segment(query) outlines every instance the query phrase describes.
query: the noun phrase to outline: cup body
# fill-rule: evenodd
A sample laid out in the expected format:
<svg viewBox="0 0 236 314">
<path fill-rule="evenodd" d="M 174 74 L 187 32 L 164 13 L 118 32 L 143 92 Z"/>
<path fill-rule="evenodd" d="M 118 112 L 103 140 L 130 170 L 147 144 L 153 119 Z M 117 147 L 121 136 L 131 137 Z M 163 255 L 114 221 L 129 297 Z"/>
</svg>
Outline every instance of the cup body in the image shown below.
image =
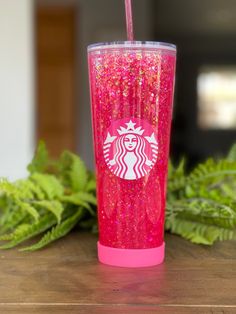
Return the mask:
<svg viewBox="0 0 236 314">
<path fill-rule="evenodd" d="M 116 42 L 92 45 L 88 47 L 88 60 L 93 132 L 97 185 L 99 235 L 98 250 L 99 260 L 104 263 L 119 266 L 135 267 L 155 265 L 161 263 L 164 257 L 164 220 L 169 148 L 175 74 L 176 50 L 175 45 L 153 42 Z"/>
</svg>

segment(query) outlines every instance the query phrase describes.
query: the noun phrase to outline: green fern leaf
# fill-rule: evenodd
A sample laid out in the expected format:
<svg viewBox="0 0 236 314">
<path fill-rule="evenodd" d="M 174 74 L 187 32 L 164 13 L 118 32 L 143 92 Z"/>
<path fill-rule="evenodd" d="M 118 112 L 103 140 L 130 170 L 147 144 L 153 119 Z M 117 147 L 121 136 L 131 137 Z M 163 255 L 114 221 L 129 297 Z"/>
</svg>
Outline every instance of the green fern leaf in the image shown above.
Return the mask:
<svg viewBox="0 0 236 314">
<path fill-rule="evenodd" d="M 58 198 L 63 195 L 64 191 L 63 187 L 59 181 L 55 176 L 47 174 L 34 173 L 30 178 L 36 185 L 40 187 L 40 189 L 44 192 L 45 196 L 45 198 L 49 200 L 53 200 L 54 198 Z"/>
<path fill-rule="evenodd" d="M 45 143 L 42 141 L 40 141 L 36 150 L 35 156 L 34 157 L 30 164 L 29 164 L 27 168 L 31 175 L 32 174 L 36 172 L 39 173 L 42 173 L 46 171 L 48 164 L 49 160 L 48 155 L 48 151 L 47 151 Z"/>
<path fill-rule="evenodd" d="M 21 251 L 34 251 L 40 249 L 44 247 L 50 243 L 64 236 L 70 232 L 75 226 L 81 218 L 84 212 L 83 208 L 80 208 L 74 215 L 68 218 L 61 223 L 45 234 L 39 242 L 31 246 L 21 249 Z"/>
<path fill-rule="evenodd" d="M 17 205 L 18 205 L 20 209 L 21 210 L 26 212 L 31 216 L 37 221 L 39 218 L 39 214 L 37 210 L 31 205 L 28 203 L 22 201 L 18 199 L 15 200 L 16 204 Z"/>
<path fill-rule="evenodd" d="M 169 162 L 168 175 L 168 191 L 171 192 L 182 188 L 185 187 L 186 183 L 185 170 L 185 159 L 183 158 L 180 162 L 176 170 L 170 160 Z"/>
<path fill-rule="evenodd" d="M 84 192 L 79 192 L 75 194 L 72 194 L 71 197 L 75 199 L 79 199 L 81 200 L 89 203 L 96 206 L 97 205 L 97 201 L 96 198 L 93 194 Z"/>
<path fill-rule="evenodd" d="M 50 201 L 45 200 L 41 201 L 35 201 L 34 204 L 41 208 L 48 210 L 55 215 L 55 216 L 59 225 L 60 221 L 61 223 L 62 212 L 63 214 L 64 209 L 62 205 L 59 201 Z"/>
<path fill-rule="evenodd" d="M 1 213 L 0 222 L 0 226 L 2 227 L 6 222 L 12 214 L 12 206 L 8 206 L 10 205 L 6 203 L 6 207 L 5 207 L 3 212 Z"/>
<path fill-rule="evenodd" d="M 94 193 L 92 194 L 96 193 L 96 178 L 94 173 L 90 171 L 88 171 L 88 178 L 85 190 L 87 192 Z"/>
<path fill-rule="evenodd" d="M 28 230 L 30 226 L 29 224 L 23 224 L 25 223 L 21 224 L 13 231 L 13 232 L 1 235 L 0 237 L 0 241 L 8 241 L 12 240 L 18 236 L 19 235 Z"/>
<path fill-rule="evenodd" d="M 0 213 L 4 213 L 8 207 L 8 200 L 5 194 L 0 191 Z"/>
<path fill-rule="evenodd" d="M 18 233 L 14 238 L 14 239 L 7 243 L 1 246 L 0 245 L 0 249 L 8 249 L 12 248 L 25 241 L 47 230 L 51 227 L 57 223 L 56 219 L 53 215 L 49 214 L 45 215 L 36 222 L 35 223 L 30 225 L 25 229 Z"/>
<path fill-rule="evenodd" d="M 59 161 L 60 167 L 60 171 L 64 184 L 76 192 L 79 191 L 84 191 L 87 183 L 88 177 L 88 173 L 84 163 L 78 156 L 68 151 L 65 151 L 61 156 Z"/>
<path fill-rule="evenodd" d="M 218 226 L 220 227 L 232 229 L 236 227 L 236 207 L 221 204 L 212 200 L 208 199 L 200 199 L 196 198 L 192 199 L 181 200 L 173 202 L 167 204 L 168 209 L 167 212 L 167 216 L 170 214 L 174 214 L 177 218 L 186 219 L 192 221 L 200 222 L 205 224 Z"/>
<path fill-rule="evenodd" d="M 25 180 L 20 180 L 16 181 L 15 185 L 19 192 L 19 195 L 21 199 L 33 199 L 35 198 L 39 200 L 43 200 L 45 197 L 45 195 L 41 188 L 34 182 L 32 180 L 28 179 L 23 179 Z"/>
<path fill-rule="evenodd" d="M 34 197 L 34 196 L 40 199 L 45 196 L 40 189 L 40 187 L 36 185 L 38 177 L 37 174 L 34 174 L 33 177 L 35 179 L 36 183 L 31 181 L 30 180 L 30 179 L 21 180 L 17 180 L 15 183 L 11 183 L 5 179 L 1 179 L 0 182 L 0 192 L 4 195 L 11 200 L 15 198 L 20 199 L 30 199 Z M 46 175 L 42 175 L 38 174 L 40 176 L 48 176 Z"/>
<path fill-rule="evenodd" d="M 224 229 L 222 228 L 220 233 L 219 235 L 219 239 L 218 239 L 219 241 L 232 240 L 236 240 L 236 230 L 234 229 L 235 230 Z"/>
<path fill-rule="evenodd" d="M 236 142 L 231 148 L 228 154 L 227 159 L 229 162 L 236 162 Z"/>
<path fill-rule="evenodd" d="M 26 179 L 27 180 L 17 180 L 14 184 L 15 187 L 17 192 L 17 197 L 21 199 L 33 199 L 34 197 L 34 193 L 32 191 L 32 187 L 33 183 Z"/>
<path fill-rule="evenodd" d="M 85 190 L 88 192 L 95 192 L 96 190 L 96 181 L 94 179 L 90 179 L 92 180 L 89 180 L 86 186 Z"/>
<path fill-rule="evenodd" d="M 236 161 L 235 163 L 229 162 L 226 160 L 222 160 L 218 162 L 217 162 L 212 159 L 208 159 L 204 164 L 201 164 L 197 166 L 194 170 L 188 177 L 188 182 L 192 184 L 201 182 L 206 180 L 211 179 L 218 177 L 232 176 L 236 176 Z"/>
<path fill-rule="evenodd" d="M 172 176 L 170 178 L 169 176 L 168 187 L 170 193 L 183 189 L 188 185 L 194 186 L 196 183 L 198 187 L 203 183 L 206 184 L 210 184 L 210 183 L 220 179 L 229 177 L 230 176 L 236 177 L 236 162 L 231 162 L 227 160 L 214 161 L 213 159 L 208 159 L 204 164 L 200 164 L 186 177 L 182 171 L 182 167 L 180 167 L 179 171 L 172 172 Z"/>
<path fill-rule="evenodd" d="M 91 207 L 88 203 L 91 202 L 89 203 L 94 202 L 92 203 L 96 202 L 96 199 L 91 197 L 90 200 L 91 201 L 88 201 L 88 197 L 86 200 L 81 197 L 80 193 L 70 195 L 61 197 L 60 200 L 61 201 L 65 203 L 69 203 L 74 205 L 81 206 L 87 209 L 92 216 L 96 215 L 95 214 Z M 90 195 L 86 193 L 85 193 L 85 195 Z M 83 192 L 82 193 L 83 195 Z"/>
<path fill-rule="evenodd" d="M 8 197 L 13 197 L 11 196 L 15 197 L 18 196 L 18 190 L 14 184 L 9 182 L 7 179 L 3 178 L 1 178 L 0 181 L 0 191 L 1 195 L 6 195 Z"/>
<path fill-rule="evenodd" d="M 8 210 L 1 216 L 0 223 L 1 228 L 0 229 L 0 234 L 7 232 L 10 230 L 12 230 L 26 218 L 27 214 L 25 211 L 23 211 L 14 205 L 10 206 L 12 207 L 8 207 Z"/>
<path fill-rule="evenodd" d="M 172 219 L 167 219 L 165 224 L 166 230 L 170 232 L 181 236 L 186 239 L 191 241 L 193 243 L 199 244 L 212 245 L 215 241 L 224 239 L 231 240 L 235 239 L 236 233 L 235 231 L 230 230 L 214 226 L 207 225 L 194 221 L 190 221 L 177 218 Z"/>
</svg>

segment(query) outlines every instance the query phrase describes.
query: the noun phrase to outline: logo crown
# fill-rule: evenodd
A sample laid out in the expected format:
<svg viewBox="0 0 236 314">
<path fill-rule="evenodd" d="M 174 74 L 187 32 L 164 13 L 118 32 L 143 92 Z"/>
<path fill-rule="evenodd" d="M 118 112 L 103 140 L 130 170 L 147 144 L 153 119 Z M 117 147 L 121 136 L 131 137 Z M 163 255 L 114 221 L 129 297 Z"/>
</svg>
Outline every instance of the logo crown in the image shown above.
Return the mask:
<svg viewBox="0 0 236 314">
<path fill-rule="evenodd" d="M 121 127 L 119 128 L 121 129 L 117 129 L 117 131 L 120 135 L 127 134 L 135 134 L 142 135 L 144 131 L 143 129 L 142 131 L 142 127 L 139 127 L 135 128 L 136 123 L 133 123 L 131 119 L 129 122 L 130 123 L 125 123 L 127 126 L 127 128 Z"/>
</svg>

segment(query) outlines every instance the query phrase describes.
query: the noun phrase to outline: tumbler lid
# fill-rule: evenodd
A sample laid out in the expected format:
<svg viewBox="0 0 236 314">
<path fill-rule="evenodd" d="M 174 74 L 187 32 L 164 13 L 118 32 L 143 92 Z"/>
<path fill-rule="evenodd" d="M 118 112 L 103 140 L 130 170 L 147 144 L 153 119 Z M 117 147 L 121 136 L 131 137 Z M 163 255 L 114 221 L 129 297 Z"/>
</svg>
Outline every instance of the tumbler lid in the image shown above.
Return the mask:
<svg viewBox="0 0 236 314">
<path fill-rule="evenodd" d="M 176 52 L 176 45 L 169 43 L 164 42 L 144 41 L 116 41 L 112 42 L 105 42 L 95 43 L 88 46 L 88 52 L 95 51 L 99 51 L 105 49 L 149 49 L 154 50 L 158 49 L 167 50 L 171 51 Z"/>
</svg>

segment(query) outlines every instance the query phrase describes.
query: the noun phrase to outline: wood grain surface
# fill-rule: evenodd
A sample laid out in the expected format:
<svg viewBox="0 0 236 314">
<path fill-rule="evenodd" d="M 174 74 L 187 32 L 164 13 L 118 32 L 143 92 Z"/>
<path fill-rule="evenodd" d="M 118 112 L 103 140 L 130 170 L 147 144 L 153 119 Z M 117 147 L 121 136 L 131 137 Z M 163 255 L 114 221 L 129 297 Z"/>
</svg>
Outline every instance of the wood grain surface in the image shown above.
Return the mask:
<svg viewBox="0 0 236 314">
<path fill-rule="evenodd" d="M 121 268 L 108 266 L 98 263 L 96 253 L 96 245 L 97 237 L 87 233 L 79 233 L 74 232 L 46 249 L 32 253 L 21 253 L 16 250 L 0 251 L 0 313 L 36 314 L 53 313 L 92 313 L 143 313 L 169 313 L 173 314 L 190 313 L 203 314 L 207 313 L 226 314 L 236 313 L 236 242 L 228 242 L 218 243 L 212 247 L 194 245 L 178 237 L 170 235 L 166 235 L 166 258 L 165 263 L 159 266 L 135 269 Z"/>
</svg>

